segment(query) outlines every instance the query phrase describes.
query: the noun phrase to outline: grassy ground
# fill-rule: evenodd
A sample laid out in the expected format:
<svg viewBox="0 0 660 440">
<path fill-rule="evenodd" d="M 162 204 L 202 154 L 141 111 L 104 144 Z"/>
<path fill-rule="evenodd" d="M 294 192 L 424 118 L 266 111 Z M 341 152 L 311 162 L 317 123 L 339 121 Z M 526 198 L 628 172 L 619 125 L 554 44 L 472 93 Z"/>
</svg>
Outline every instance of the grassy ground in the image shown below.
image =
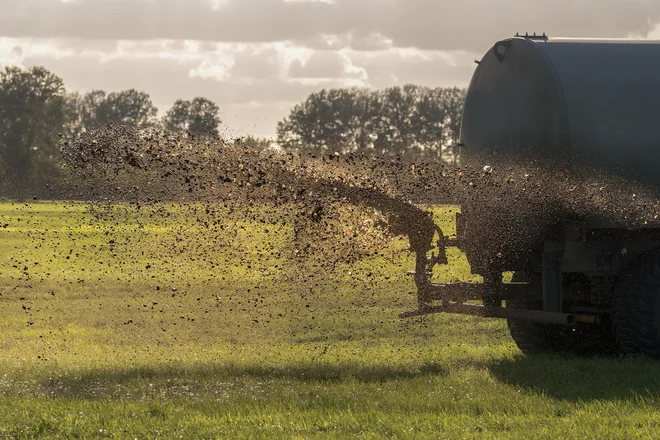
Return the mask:
<svg viewBox="0 0 660 440">
<path fill-rule="evenodd" d="M 413 284 L 403 273 L 413 267 L 402 240 L 394 240 L 388 249 L 323 276 L 299 278 L 309 268 L 291 264 L 288 248 L 293 233 L 288 225 L 246 220 L 230 215 L 210 228 L 197 222 L 200 207 L 163 207 L 159 213 L 149 209 L 92 213 L 79 204 L 0 204 L 0 438 L 58 437 L 63 438 L 348 438 L 657 438 L 660 434 L 660 363 L 639 359 L 563 359 L 556 357 L 523 358 L 512 343 L 503 321 L 441 314 L 402 321 L 396 315 L 414 306 Z M 463 257 L 454 250 L 451 267 L 436 274 L 441 279 L 471 279 Z M 437 210 L 438 220 L 451 230 L 452 207 Z"/>
</svg>

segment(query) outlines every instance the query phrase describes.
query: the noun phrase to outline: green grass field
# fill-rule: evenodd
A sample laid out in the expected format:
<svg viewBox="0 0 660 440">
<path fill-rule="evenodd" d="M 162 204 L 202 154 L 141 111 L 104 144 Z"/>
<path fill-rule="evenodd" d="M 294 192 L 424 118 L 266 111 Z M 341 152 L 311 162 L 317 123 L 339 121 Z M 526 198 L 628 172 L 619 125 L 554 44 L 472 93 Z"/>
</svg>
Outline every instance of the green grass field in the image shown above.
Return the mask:
<svg viewBox="0 0 660 440">
<path fill-rule="evenodd" d="M 110 215 L 90 212 L 84 205 L 38 203 L 28 204 L 0 204 L 0 438 L 468 438 L 658 438 L 660 434 L 660 363 L 642 359 L 564 359 L 557 357 L 524 358 L 510 340 L 504 321 L 452 315 L 436 315 L 401 321 L 397 314 L 415 307 L 414 285 L 404 273 L 413 267 L 402 238 L 359 262 L 337 266 L 334 271 L 303 278 L 296 275 L 315 268 L 292 263 L 288 250 L 293 231 L 285 224 L 254 221 L 229 213 L 210 229 L 196 222 L 200 207 L 116 208 Z M 439 279 L 470 279 L 469 269 L 459 251 L 452 250 L 452 265 L 436 274 Z M 438 208 L 435 215 L 450 231 L 453 208 Z"/>
</svg>

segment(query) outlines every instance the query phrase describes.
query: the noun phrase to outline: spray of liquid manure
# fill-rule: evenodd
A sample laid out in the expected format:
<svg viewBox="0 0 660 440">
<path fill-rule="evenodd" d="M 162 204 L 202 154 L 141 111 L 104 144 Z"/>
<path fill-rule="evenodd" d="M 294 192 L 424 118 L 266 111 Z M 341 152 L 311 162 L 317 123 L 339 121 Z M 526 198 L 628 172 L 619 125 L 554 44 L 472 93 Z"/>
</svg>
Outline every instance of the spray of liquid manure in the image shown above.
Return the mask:
<svg viewBox="0 0 660 440">
<path fill-rule="evenodd" d="M 330 252 L 337 244 L 338 230 L 327 227 L 333 221 L 364 221 L 364 211 L 353 217 L 356 208 L 369 209 L 369 226 L 353 234 L 352 244 L 362 239 L 367 252 L 373 252 L 394 235 L 407 236 L 412 250 L 420 257 L 433 248 L 434 235 L 444 236 L 429 213 L 413 202 L 458 204 L 479 214 L 470 226 L 474 253 L 482 253 L 493 267 L 480 270 L 507 270 L 503 265 L 517 255 L 538 245 L 539 233 L 572 218 L 599 218 L 622 227 L 659 222 L 658 194 L 644 185 L 597 171 L 575 174 L 533 164 L 472 159 L 471 166 L 450 166 L 438 160 L 412 163 L 392 157 L 380 157 L 349 154 L 334 154 L 303 157 L 272 150 L 258 150 L 235 143 L 230 145 L 218 139 L 201 139 L 153 131 L 141 131 L 119 126 L 112 126 L 64 143 L 62 150 L 67 165 L 80 184 L 80 197 L 103 202 L 130 201 L 138 206 L 167 201 L 205 204 L 204 213 L 212 217 L 218 205 L 235 209 L 255 208 L 244 214 L 254 217 L 274 215 L 294 224 L 298 255 L 314 255 L 320 265 L 334 265 L 340 260 L 351 261 L 351 251 Z M 446 263 L 445 249 L 439 239 L 436 263 Z"/>
<path fill-rule="evenodd" d="M 365 239 L 378 241 L 394 235 L 408 236 L 411 250 L 423 252 L 430 248 L 434 234 L 439 231 L 430 214 L 410 201 L 415 188 L 423 185 L 424 177 L 403 166 L 401 160 L 350 155 L 331 155 L 302 157 L 271 150 L 258 150 L 238 144 L 228 145 L 220 140 L 199 139 L 153 131 L 145 132 L 119 126 L 112 126 L 64 143 L 62 149 L 66 164 L 78 181 L 79 196 L 87 200 L 109 204 L 120 201 L 130 201 L 138 206 L 169 201 L 205 204 L 204 214 L 212 216 L 217 205 L 234 209 L 253 208 L 247 216 L 266 216 L 270 213 L 294 224 L 298 244 L 303 240 L 301 252 L 320 244 L 319 252 L 325 264 L 331 264 L 327 238 L 316 226 L 325 220 L 338 221 L 342 215 L 350 218 L 356 208 L 369 209 L 371 217 Z M 354 215 L 352 220 L 363 221 L 365 215 Z M 342 252 L 342 259 L 351 259 L 350 253 Z"/>
</svg>

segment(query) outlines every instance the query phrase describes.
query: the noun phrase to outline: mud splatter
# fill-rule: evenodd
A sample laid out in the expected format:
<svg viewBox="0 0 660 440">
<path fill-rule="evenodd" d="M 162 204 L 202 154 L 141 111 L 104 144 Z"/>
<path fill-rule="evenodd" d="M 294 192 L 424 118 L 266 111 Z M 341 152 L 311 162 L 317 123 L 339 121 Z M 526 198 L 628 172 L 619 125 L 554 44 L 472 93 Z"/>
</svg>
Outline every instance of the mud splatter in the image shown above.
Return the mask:
<svg viewBox="0 0 660 440">
<path fill-rule="evenodd" d="M 411 163 L 392 157 L 369 157 L 350 154 L 300 157 L 276 151 L 260 151 L 215 139 L 194 139 L 151 131 L 141 132 L 118 126 L 90 133 L 65 144 L 62 149 L 67 164 L 81 183 L 81 193 L 91 200 L 130 201 L 137 205 L 166 201 L 209 203 L 208 214 L 217 203 L 236 208 L 268 203 L 279 209 L 279 213 L 295 223 L 298 236 L 305 236 L 307 249 L 316 241 L 323 246 L 324 237 L 308 233 L 339 205 L 369 208 L 376 216 L 372 225 L 383 227 L 388 234 L 408 236 L 412 250 L 422 253 L 431 248 L 434 233 L 442 234 L 428 213 L 414 203 L 457 203 L 469 215 L 470 241 L 466 245 L 473 257 L 482 263 L 475 269 L 480 273 L 507 269 L 537 246 L 540 239 L 566 220 L 584 218 L 622 228 L 659 221 L 658 196 L 656 189 L 596 170 L 577 173 L 516 162 L 496 163 L 491 158 L 471 159 L 471 166 L 451 166 L 438 161 Z"/>
<path fill-rule="evenodd" d="M 373 224 L 387 227 L 388 233 L 408 236 L 412 251 L 429 249 L 437 228 L 429 214 L 412 203 L 401 188 L 418 186 L 419 175 L 411 171 L 408 184 L 403 184 L 406 177 L 402 172 L 402 163 L 396 159 L 370 158 L 351 155 L 331 155 L 320 157 L 300 157 L 276 151 L 259 151 L 238 145 L 229 145 L 219 140 L 190 139 L 156 132 L 140 132 L 124 127 L 109 127 L 64 144 L 62 150 L 68 166 L 80 183 L 80 195 L 94 201 L 130 201 L 138 205 L 164 201 L 195 202 L 236 206 L 251 206 L 261 203 L 269 203 L 281 209 L 281 213 L 297 222 L 296 231 L 303 231 L 326 216 L 337 203 L 369 208 L 381 214 L 382 220 Z"/>
</svg>

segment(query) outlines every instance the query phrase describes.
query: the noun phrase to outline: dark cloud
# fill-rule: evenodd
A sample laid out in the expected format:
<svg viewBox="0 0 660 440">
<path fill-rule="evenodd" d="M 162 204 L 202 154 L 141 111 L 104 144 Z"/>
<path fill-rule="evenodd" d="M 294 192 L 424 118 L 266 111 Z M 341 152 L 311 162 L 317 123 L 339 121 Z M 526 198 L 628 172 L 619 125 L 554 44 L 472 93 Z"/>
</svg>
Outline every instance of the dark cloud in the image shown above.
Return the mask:
<svg viewBox="0 0 660 440">
<path fill-rule="evenodd" d="M 0 33 L 13 37 L 64 37 L 102 39 L 182 39 L 233 42 L 268 42 L 285 40 L 308 42 L 313 46 L 328 45 L 327 35 L 335 36 L 335 44 L 369 48 L 383 44 L 383 38 L 391 40 L 397 46 L 441 50 L 483 50 L 493 41 L 519 31 L 544 31 L 556 36 L 621 37 L 634 33 L 645 34 L 660 20 L 660 2 L 653 0 L 624 1 L 620 0 L 531 0 L 522 2 L 511 0 L 492 1 L 478 0 L 336 0 L 334 4 L 323 2 L 285 2 L 281 0 L 223 0 L 215 10 L 207 0 L 82 0 L 66 3 L 49 0 L 0 0 Z"/>
<path fill-rule="evenodd" d="M 60 44 L 71 50 L 76 54 L 82 54 L 87 52 L 108 53 L 118 50 L 119 42 L 115 40 L 101 39 L 78 39 L 66 38 L 59 41 Z"/>
<path fill-rule="evenodd" d="M 360 0 L 361 3 L 372 3 L 374 14 L 372 20 L 374 28 L 393 39 L 394 45 L 405 47 L 412 46 L 424 49 L 445 50 L 459 49 L 468 50 L 484 50 L 494 41 L 511 35 L 516 32 L 545 32 L 553 36 L 582 37 L 625 37 L 632 33 L 647 34 L 654 24 L 660 21 L 660 3 L 656 0 L 563 0 L 547 1 L 543 0 L 523 1 L 504 0 L 498 1 L 471 0 L 451 1 L 418 0 L 392 2 L 391 8 L 377 8 L 379 0 Z"/>
<path fill-rule="evenodd" d="M 341 11 L 336 7 L 327 3 L 307 2 L 283 2 L 279 0 L 227 0 L 214 10 L 208 0 L 84 0 L 64 3 L 50 0 L 0 0 L 0 8 L 4 12 L 0 18 L 0 28 L 3 35 L 15 37 L 56 37 L 126 39 L 182 39 L 219 41 L 264 42 L 306 38 L 319 32 L 342 33 L 350 29 L 348 23 L 341 25 Z"/>
</svg>

